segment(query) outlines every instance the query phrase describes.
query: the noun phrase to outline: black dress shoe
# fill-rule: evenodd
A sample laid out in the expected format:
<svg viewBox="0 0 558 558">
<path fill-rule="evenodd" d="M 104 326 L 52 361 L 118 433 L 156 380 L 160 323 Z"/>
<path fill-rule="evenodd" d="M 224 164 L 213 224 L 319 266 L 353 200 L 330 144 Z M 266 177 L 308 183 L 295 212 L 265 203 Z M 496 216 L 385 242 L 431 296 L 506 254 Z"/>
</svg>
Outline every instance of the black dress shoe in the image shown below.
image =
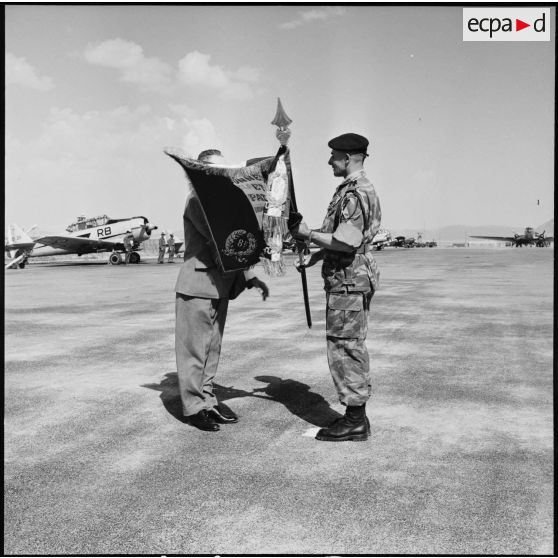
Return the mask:
<svg viewBox="0 0 558 558">
<path fill-rule="evenodd" d="M 208 411 L 204 409 L 193 415 L 187 417 L 189 423 L 197 428 L 201 430 L 208 431 L 218 431 L 221 429 L 213 417 L 207 412 Z"/>
<path fill-rule="evenodd" d="M 233 423 L 237 423 L 239 419 L 237 415 L 231 410 L 226 410 L 222 407 L 215 406 L 207 411 L 217 423 L 226 424 Z"/>
</svg>

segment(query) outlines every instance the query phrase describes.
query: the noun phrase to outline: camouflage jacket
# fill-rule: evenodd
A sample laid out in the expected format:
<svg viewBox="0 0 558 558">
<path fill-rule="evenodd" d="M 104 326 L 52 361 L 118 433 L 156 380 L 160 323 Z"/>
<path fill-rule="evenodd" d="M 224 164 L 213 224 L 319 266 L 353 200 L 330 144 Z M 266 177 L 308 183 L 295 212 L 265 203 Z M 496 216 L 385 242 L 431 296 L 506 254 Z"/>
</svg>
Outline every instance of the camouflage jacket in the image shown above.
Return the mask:
<svg viewBox="0 0 558 558">
<path fill-rule="evenodd" d="M 350 253 L 324 250 L 324 259 L 322 270 L 326 292 L 367 292 L 376 290 L 379 285 L 379 272 L 376 261 L 372 255 L 372 240 L 380 228 L 381 212 L 379 200 L 374 188 L 363 171 L 350 174 L 337 189 L 330 203 L 320 231 L 333 234 L 333 238 L 353 247 L 354 251 Z"/>
</svg>

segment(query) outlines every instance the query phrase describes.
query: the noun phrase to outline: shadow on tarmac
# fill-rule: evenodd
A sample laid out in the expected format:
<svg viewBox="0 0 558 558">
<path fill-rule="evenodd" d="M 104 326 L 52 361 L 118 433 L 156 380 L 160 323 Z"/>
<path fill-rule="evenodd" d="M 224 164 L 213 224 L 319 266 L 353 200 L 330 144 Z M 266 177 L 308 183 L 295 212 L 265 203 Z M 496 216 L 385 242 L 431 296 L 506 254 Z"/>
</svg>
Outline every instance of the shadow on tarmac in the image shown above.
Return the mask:
<svg viewBox="0 0 558 558">
<path fill-rule="evenodd" d="M 342 416 L 330 407 L 326 400 L 320 395 L 311 391 L 308 385 L 298 381 L 289 379 L 284 379 L 274 376 L 256 376 L 255 379 L 261 382 L 267 383 L 267 386 L 255 389 L 253 393 L 260 392 L 265 393 L 269 398 L 282 404 L 293 414 L 314 426 L 323 427 L 330 425 L 333 421 Z"/>
<path fill-rule="evenodd" d="M 257 388 L 250 392 L 244 390 L 214 384 L 214 392 L 224 410 L 230 410 L 224 402 L 230 399 L 242 397 L 253 397 L 275 401 L 282 404 L 293 414 L 314 426 L 323 427 L 330 424 L 341 415 L 331 408 L 327 402 L 321 395 L 311 392 L 309 386 L 301 382 L 289 379 L 284 380 L 275 376 L 255 376 L 256 380 L 266 383 L 265 387 Z M 187 418 L 183 414 L 179 390 L 177 372 L 166 374 L 159 384 L 145 384 L 141 386 L 161 392 L 160 398 L 166 410 L 176 419 L 183 423 L 188 424 Z"/>
</svg>

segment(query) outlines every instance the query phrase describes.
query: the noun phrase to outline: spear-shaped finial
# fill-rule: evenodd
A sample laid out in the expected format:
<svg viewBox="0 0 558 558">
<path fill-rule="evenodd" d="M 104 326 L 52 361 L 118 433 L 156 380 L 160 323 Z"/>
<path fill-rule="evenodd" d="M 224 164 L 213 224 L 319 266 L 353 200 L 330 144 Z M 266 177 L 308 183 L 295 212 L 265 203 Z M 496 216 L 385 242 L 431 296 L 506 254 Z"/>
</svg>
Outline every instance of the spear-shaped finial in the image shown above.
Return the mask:
<svg viewBox="0 0 558 558">
<path fill-rule="evenodd" d="M 282 105 L 280 98 L 278 98 L 277 108 L 275 116 L 271 123 L 271 124 L 276 126 L 282 129 L 287 127 L 293 122 L 287 115 Z"/>
</svg>

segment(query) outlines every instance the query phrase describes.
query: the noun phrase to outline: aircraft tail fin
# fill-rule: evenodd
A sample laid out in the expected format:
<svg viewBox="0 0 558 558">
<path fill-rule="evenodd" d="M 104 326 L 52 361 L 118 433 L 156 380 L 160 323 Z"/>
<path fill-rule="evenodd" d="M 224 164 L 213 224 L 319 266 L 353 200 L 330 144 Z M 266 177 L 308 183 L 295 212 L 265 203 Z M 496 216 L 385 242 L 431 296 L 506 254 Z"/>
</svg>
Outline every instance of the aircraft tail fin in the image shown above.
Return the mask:
<svg viewBox="0 0 558 558">
<path fill-rule="evenodd" d="M 20 227 L 16 224 L 8 224 L 8 244 L 29 244 L 34 242 L 27 233 Z"/>
<path fill-rule="evenodd" d="M 29 248 L 33 246 L 34 242 L 24 230 L 16 224 L 8 224 L 8 234 L 6 250 L 11 258 L 15 258 L 19 248 Z"/>
</svg>

